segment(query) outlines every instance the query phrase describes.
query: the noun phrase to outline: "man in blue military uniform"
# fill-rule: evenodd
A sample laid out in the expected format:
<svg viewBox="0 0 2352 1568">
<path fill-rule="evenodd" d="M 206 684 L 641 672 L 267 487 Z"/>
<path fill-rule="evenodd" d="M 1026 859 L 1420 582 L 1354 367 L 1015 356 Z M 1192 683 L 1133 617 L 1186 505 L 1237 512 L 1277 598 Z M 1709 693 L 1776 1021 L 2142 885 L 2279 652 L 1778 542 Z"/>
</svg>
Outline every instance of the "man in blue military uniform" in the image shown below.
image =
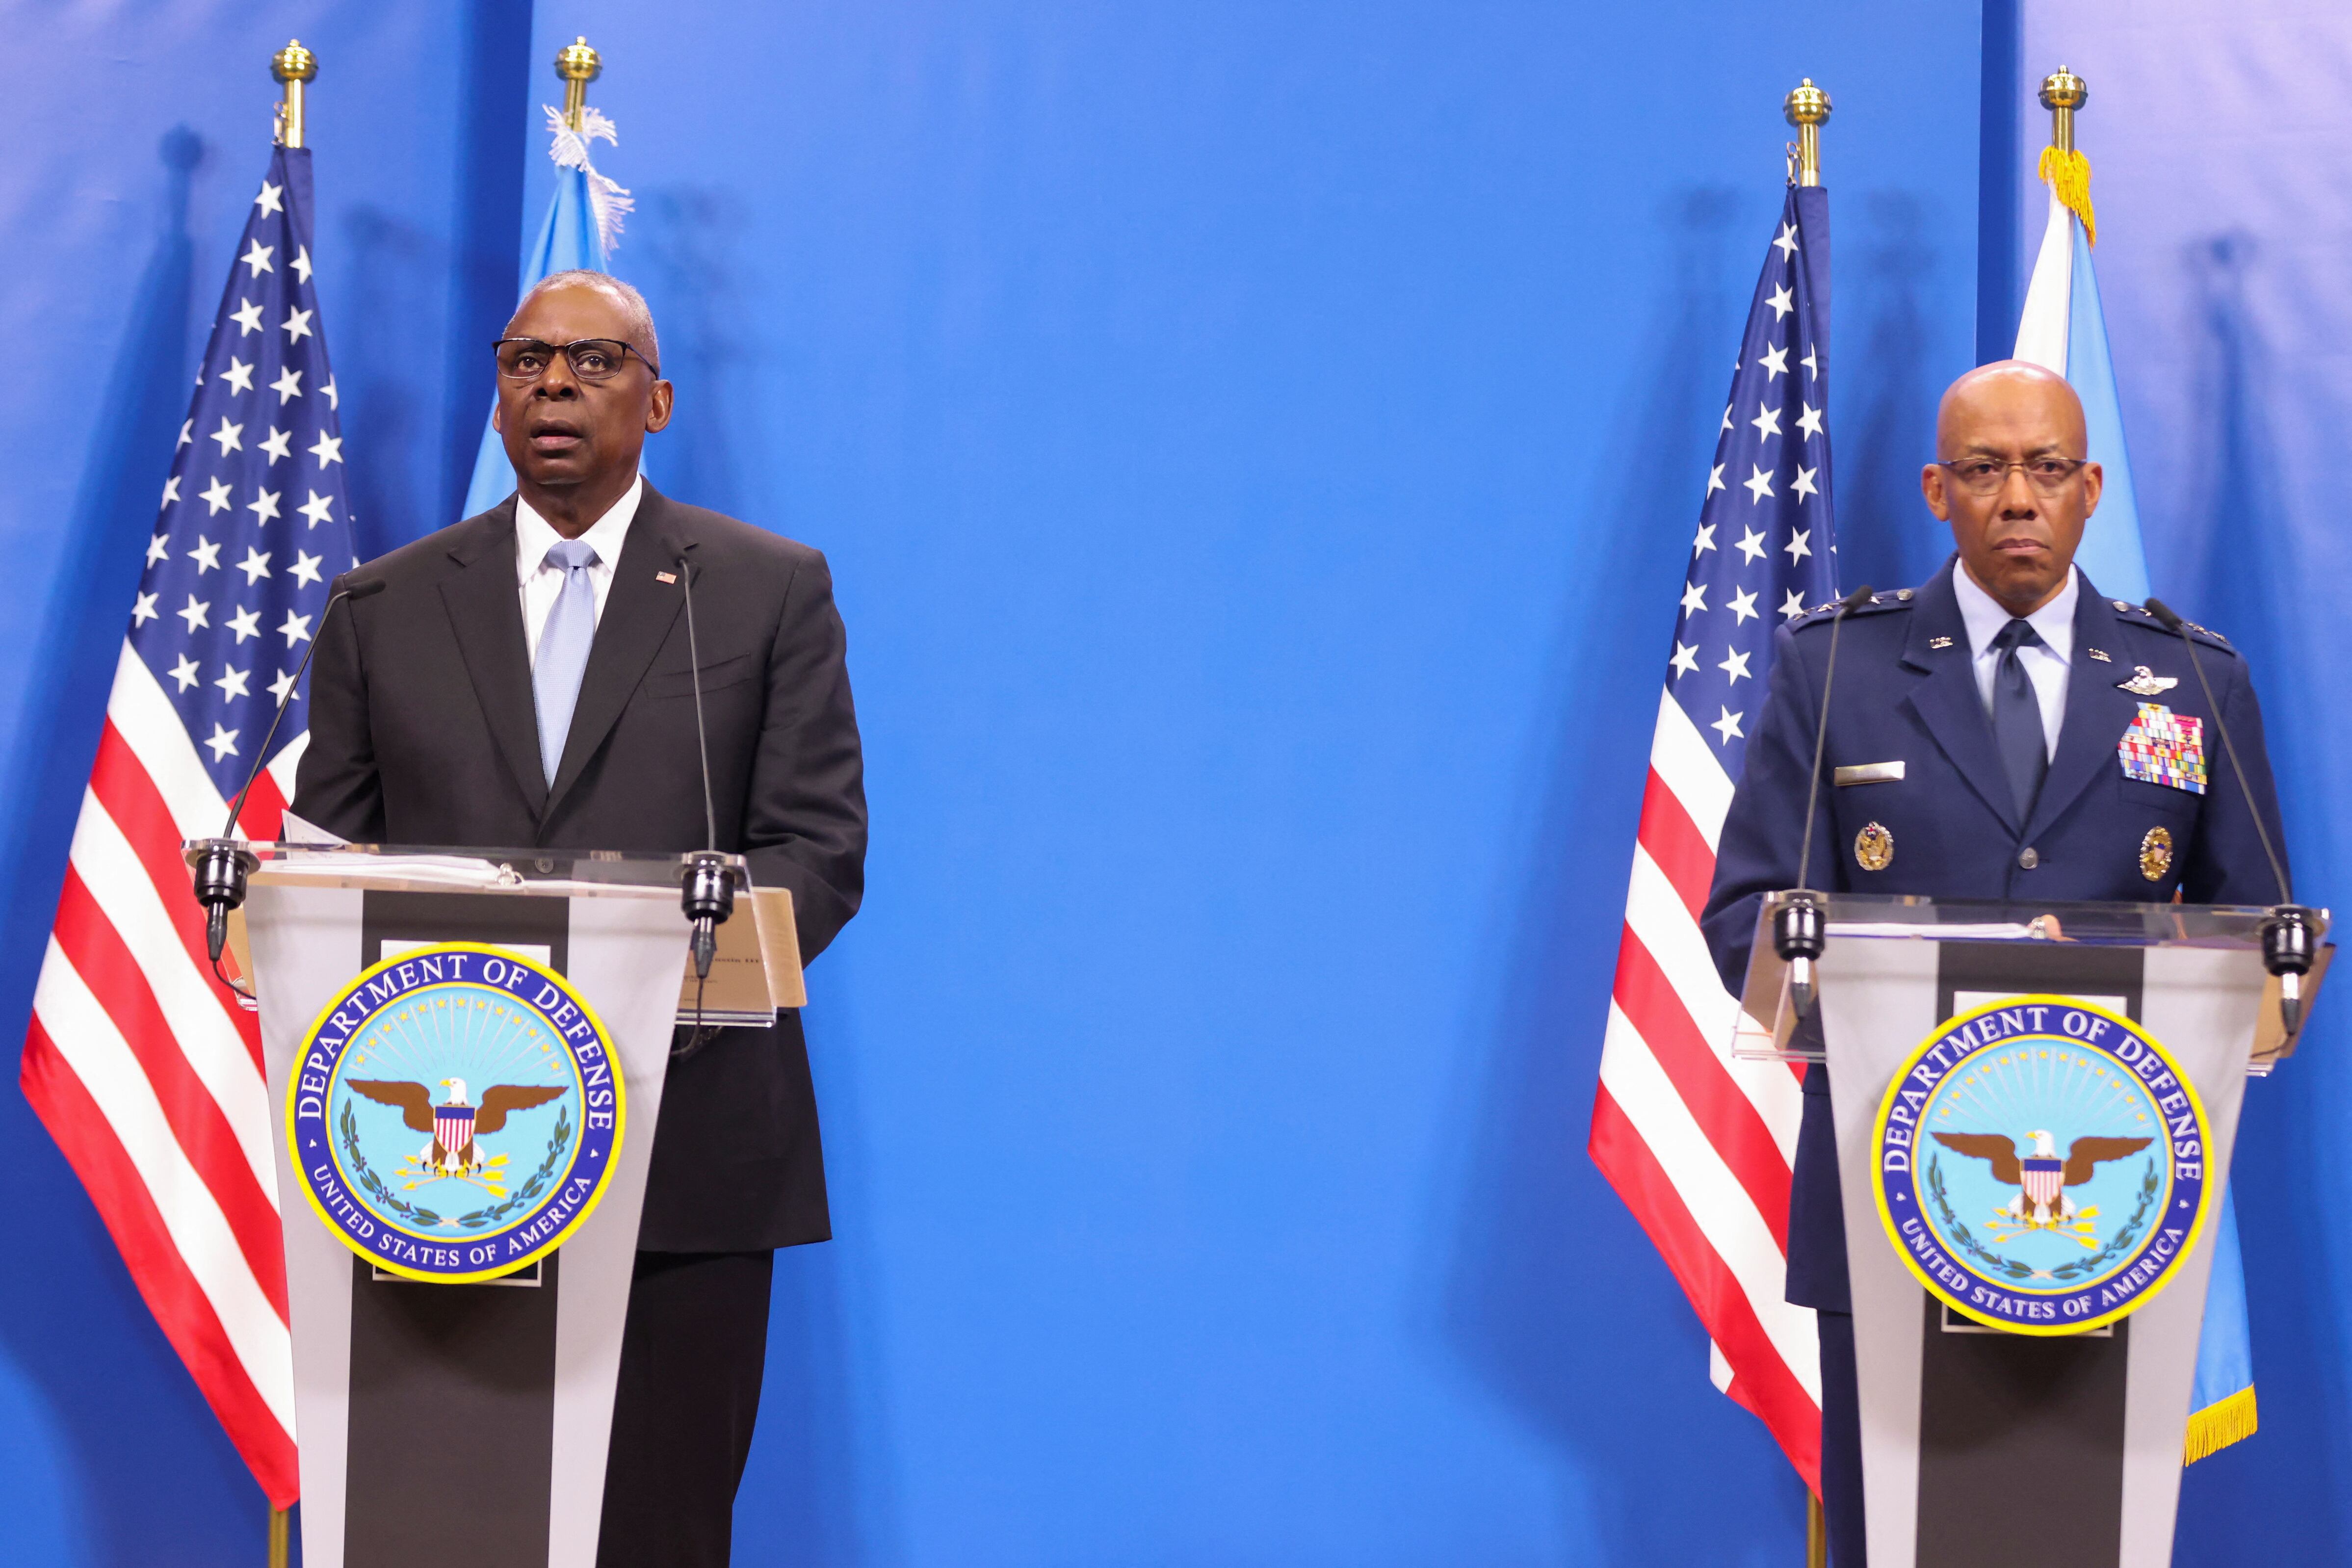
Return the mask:
<svg viewBox="0 0 2352 1568">
<path fill-rule="evenodd" d="M 1848 614 L 1830 707 L 1811 866 L 1798 867 L 1832 616 L 1819 609 L 1781 629 L 1762 717 L 1724 827 L 1704 928 L 1718 969 L 1735 994 L 1742 989 L 1763 895 L 1792 887 L 1957 899 L 2273 903 L 2283 897 L 2263 850 L 2254 813 L 2275 826 L 2278 810 L 2247 665 L 2220 635 L 2190 626 L 2252 791 L 2240 791 L 2181 640 L 2143 609 L 2102 597 L 2072 562 L 2100 495 L 2102 469 L 2088 460 L 2082 405 L 2063 377 L 2018 361 L 1971 371 L 1948 389 L 1937 414 L 1938 459 L 1921 470 L 1926 503 L 1951 528 L 1958 553 L 1925 586 L 1878 595 Z M 1853 1330 L 1827 1071 L 1809 1068 L 1789 1224 L 1787 1300 L 1819 1311 L 1823 1415 L 1822 1480 L 1834 1563 L 1854 1568 L 1865 1563 Z"/>
</svg>

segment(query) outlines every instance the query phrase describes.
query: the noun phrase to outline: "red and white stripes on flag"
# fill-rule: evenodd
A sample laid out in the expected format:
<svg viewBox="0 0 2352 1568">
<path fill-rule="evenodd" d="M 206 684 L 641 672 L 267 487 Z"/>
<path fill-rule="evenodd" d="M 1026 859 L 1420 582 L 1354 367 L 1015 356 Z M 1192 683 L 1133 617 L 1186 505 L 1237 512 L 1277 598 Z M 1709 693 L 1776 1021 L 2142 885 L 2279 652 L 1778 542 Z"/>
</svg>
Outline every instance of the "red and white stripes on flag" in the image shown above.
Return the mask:
<svg viewBox="0 0 2352 1568">
<path fill-rule="evenodd" d="M 181 843 L 219 834 L 228 803 L 268 740 L 277 701 L 288 700 L 280 745 L 259 777 L 235 831 L 252 840 L 276 838 L 308 723 L 294 673 L 326 610 L 331 578 L 356 564 L 347 509 L 337 386 L 327 359 L 312 274 L 310 153 L 278 147 L 253 201 L 172 461 L 112 685 L 100 747 L 71 842 L 56 924 L 43 962 L 20 1077 L 26 1096 L 84 1184 L 152 1311 L 272 1503 L 289 1508 L 299 1493 L 287 1297 L 269 1103 L 255 1020 L 214 976 Z"/>
<path fill-rule="evenodd" d="M 1693 542 L 1653 740 L 1590 1142 L 1593 1157 L 1654 1241 L 1708 1331 L 1716 1384 L 1764 1420 L 1794 1465 L 1818 1490 L 1821 1431 L 1818 1335 L 1813 1313 L 1784 1300 L 1790 1181 L 1801 1110 L 1801 1079 L 1787 1064 L 1732 1055 L 1739 1004 L 1726 989 L 1699 925 L 1713 879 L 1721 828 L 1763 705 L 1778 627 L 1836 595 L 1827 416 L 1830 353 L 1827 194 L 1821 187 L 1790 186 L 1756 287 Z"/>
<path fill-rule="evenodd" d="M 1708 1331 L 1716 1384 L 1764 1421 L 1810 1486 L 1819 1487 L 1820 1379 L 1814 1313 L 1784 1300 L 1790 1185 L 1801 1110 L 1801 1078 L 1782 1062 L 1737 1059 L 1729 1053 L 1738 1005 L 1718 977 L 1698 925 L 1734 785 L 1679 704 L 1663 700 L 1652 752 L 1591 1132 L 1591 1152 L 1659 1250 Z"/>
<path fill-rule="evenodd" d="M 75 830 L 58 917 L 37 984 L 21 1077 L 24 1091 L 95 1203 L 148 1306 L 275 1507 L 289 1507 L 298 1494 L 290 1340 L 268 1103 L 256 1021 L 212 975 L 181 843 L 217 834 L 227 805 L 147 665 L 125 644 L 98 754 Z M 257 784 L 240 823 L 246 837 L 275 839 L 299 746 L 282 752 Z"/>
</svg>

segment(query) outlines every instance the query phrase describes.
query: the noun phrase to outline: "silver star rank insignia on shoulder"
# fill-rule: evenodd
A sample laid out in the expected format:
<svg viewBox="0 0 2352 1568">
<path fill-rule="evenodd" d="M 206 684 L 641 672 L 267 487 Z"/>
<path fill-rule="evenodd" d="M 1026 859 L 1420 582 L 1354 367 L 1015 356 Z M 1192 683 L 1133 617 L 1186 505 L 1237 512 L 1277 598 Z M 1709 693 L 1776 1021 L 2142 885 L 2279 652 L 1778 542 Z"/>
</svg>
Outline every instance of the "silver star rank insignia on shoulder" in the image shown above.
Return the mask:
<svg viewBox="0 0 2352 1568">
<path fill-rule="evenodd" d="M 2156 676 L 2147 666 L 2135 666 L 2135 672 L 2131 679 L 2116 683 L 2119 689 L 2141 697 L 2153 696 L 2170 689 L 2178 684 L 2178 678 Z"/>
</svg>

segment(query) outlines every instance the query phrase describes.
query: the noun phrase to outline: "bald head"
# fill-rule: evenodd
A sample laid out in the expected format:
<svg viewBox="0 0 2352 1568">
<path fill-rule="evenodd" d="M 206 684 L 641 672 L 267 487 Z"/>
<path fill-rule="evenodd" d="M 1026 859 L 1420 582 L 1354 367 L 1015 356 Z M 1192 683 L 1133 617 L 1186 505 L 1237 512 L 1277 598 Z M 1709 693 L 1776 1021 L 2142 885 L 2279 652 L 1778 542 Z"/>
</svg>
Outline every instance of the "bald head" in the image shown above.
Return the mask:
<svg viewBox="0 0 2352 1568">
<path fill-rule="evenodd" d="M 1922 493 L 1934 514 L 1950 524 L 1964 571 L 2013 616 L 2028 616 L 2063 591 L 2085 525 L 2099 501 L 2103 472 L 2088 460 L 2084 416 L 2080 400 L 2064 378 L 2039 365 L 2014 360 L 1986 364 L 1961 376 L 1946 390 L 1937 411 L 1937 459 L 1922 469 Z"/>
<path fill-rule="evenodd" d="M 1990 363 L 1966 373 L 1949 385 L 1939 401 L 1937 415 L 1938 455 L 1949 461 L 1989 426 L 2001 424 L 2023 413 L 2042 416 L 2053 429 L 2063 429 L 2071 454 L 2079 458 L 2085 448 L 2084 417 L 2079 397 L 2063 377 L 2041 365 L 2017 359 Z"/>
</svg>

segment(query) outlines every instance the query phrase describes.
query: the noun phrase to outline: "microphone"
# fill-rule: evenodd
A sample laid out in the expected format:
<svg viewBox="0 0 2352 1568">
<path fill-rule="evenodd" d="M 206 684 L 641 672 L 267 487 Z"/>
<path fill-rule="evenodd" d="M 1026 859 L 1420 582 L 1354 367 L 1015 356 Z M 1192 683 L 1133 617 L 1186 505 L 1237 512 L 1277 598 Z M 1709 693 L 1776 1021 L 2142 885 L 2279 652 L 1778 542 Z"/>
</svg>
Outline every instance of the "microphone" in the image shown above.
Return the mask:
<svg viewBox="0 0 2352 1568">
<path fill-rule="evenodd" d="M 217 977 L 226 939 L 227 916 L 246 900 L 247 874 L 260 863 L 235 836 L 244 805 L 269 752 L 269 748 L 323 635 L 333 608 L 341 601 L 364 599 L 384 590 L 388 582 L 381 578 L 352 581 L 331 595 L 320 616 L 320 634 L 311 638 L 293 679 L 282 693 L 245 782 L 231 804 L 220 837 L 202 842 L 194 881 L 195 897 L 206 910 L 206 937 L 209 956 Z"/>
<path fill-rule="evenodd" d="M 1849 613 L 1872 600 L 1873 589 L 1866 584 L 1837 602 L 1822 684 L 1799 870 L 1799 884 L 1775 912 L 1773 936 L 1776 953 L 1789 964 L 1791 1001 L 1800 1017 L 1811 1016 L 1817 998 L 1813 966 L 1825 949 L 1825 905 L 1807 885 L 1834 672 L 1843 622 Z"/>
<path fill-rule="evenodd" d="M 735 895 L 726 858 L 716 850 L 716 820 L 700 682 L 700 667 L 691 587 L 692 574 L 682 553 L 676 560 L 684 594 L 699 757 L 706 811 L 706 849 L 684 857 L 680 904 L 692 927 L 690 949 L 698 982 L 698 1032 L 699 1026 L 699 993 L 715 955 L 715 927 L 730 918 Z"/>
<path fill-rule="evenodd" d="M 2318 911 L 2294 903 L 2288 874 L 2248 785 L 2242 764 L 2184 617 L 2152 595 L 2142 606 L 2168 630 L 2182 639 L 2242 795 L 2245 799 L 2279 891 L 2280 902 L 2270 910 L 2261 927 L 2265 970 L 2280 981 L 2281 1010 L 2287 1038 L 2292 1041 L 2301 1026 L 2303 1009 L 2302 979 L 2313 965 L 2319 930 Z"/>
</svg>

